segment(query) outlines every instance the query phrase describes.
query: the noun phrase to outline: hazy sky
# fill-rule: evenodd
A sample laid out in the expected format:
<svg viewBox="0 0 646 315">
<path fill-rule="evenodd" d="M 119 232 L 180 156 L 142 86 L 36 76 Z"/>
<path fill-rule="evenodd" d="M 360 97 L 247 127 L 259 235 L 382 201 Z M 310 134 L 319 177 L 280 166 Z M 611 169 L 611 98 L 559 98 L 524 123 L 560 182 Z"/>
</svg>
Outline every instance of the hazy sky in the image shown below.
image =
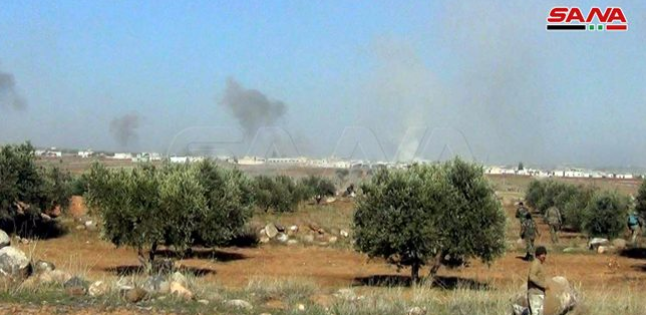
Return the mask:
<svg viewBox="0 0 646 315">
<path fill-rule="evenodd" d="M 150 150 L 175 153 L 208 151 L 217 154 L 266 154 L 371 157 L 377 159 L 443 158 L 456 154 L 488 163 L 571 164 L 586 166 L 646 166 L 646 1 L 597 1 L 598 6 L 622 6 L 628 19 L 629 32 L 546 32 L 545 23 L 550 8 L 557 5 L 580 6 L 587 13 L 589 1 L 384 1 L 0 1 L 0 144 L 30 140 L 36 145 L 113 150 Z"/>
</svg>

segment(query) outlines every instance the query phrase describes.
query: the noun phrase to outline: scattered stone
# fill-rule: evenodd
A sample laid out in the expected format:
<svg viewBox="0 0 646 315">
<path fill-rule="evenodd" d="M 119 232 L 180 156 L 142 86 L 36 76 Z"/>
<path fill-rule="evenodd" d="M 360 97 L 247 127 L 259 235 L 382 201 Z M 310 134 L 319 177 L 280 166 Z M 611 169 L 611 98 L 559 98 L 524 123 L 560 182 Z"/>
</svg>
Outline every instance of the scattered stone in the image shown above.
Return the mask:
<svg viewBox="0 0 646 315">
<path fill-rule="evenodd" d="M 288 235 L 282 232 L 277 234 L 276 239 L 280 242 L 284 243 L 288 241 L 289 239 Z"/>
<path fill-rule="evenodd" d="M 84 230 L 86 229 L 85 225 L 77 225 L 76 228 L 76 230 Z"/>
<path fill-rule="evenodd" d="M 303 304 L 298 304 L 297 309 L 302 312 L 306 310 L 305 305 Z"/>
<path fill-rule="evenodd" d="M 299 227 L 297 225 L 293 225 L 289 227 L 289 231 L 295 234 L 299 231 Z"/>
<path fill-rule="evenodd" d="M 265 234 L 270 238 L 274 238 L 278 234 L 278 230 L 274 224 L 272 223 L 270 223 L 265 226 Z"/>
<path fill-rule="evenodd" d="M 185 287 L 188 287 L 189 285 L 188 280 L 183 274 L 179 272 L 175 272 L 171 277 L 171 281 L 174 282 L 176 282 L 180 284 Z"/>
<path fill-rule="evenodd" d="M 291 239 L 287 241 L 287 245 L 294 245 L 298 244 L 298 241 L 294 239 Z"/>
<path fill-rule="evenodd" d="M 88 291 L 88 285 L 86 281 L 77 276 L 70 278 L 67 282 L 65 282 L 63 286 L 67 293 L 72 296 L 84 296 Z"/>
<path fill-rule="evenodd" d="M 135 287 L 134 283 L 132 278 L 128 277 L 122 277 L 124 278 L 120 278 L 115 284 L 119 291 L 125 291 L 134 289 Z"/>
<path fill-rule="evenodd" d="M 50 217 L 48 214 L 42 213 L 40 215 L 42 220 L 45 222 L 48 222 L 52 221 L 51 215 Z"/>
<path fill-rule="evenodd" d="M 11 245 L 11 239 L 7 233 L 2 230 L 0 230 L 0 248 L 3 248 Z"/>
<path fill-rule="evenodd" d="M 105 295 L 110 291 L 110 287 L 107 282 L 101 281 L 97 281 L 93 283 L 89 287 L 88 291 L 89 295 L 93 297 L 97 297 Z"/>
<path fill-rule="evenodd" d="M 124 298 L 127 302 L 132 303 L 137 303 L 143 300 L 148 297 L 148 292 L 142 288 L 136 287 L 135 288 L 124 290 L 125 291 L 123 295 Z"/>
<path fill-rule="evenodd" d="M 349 232 L 345 230 L 341 230 L 340 233 L 341 236 L 345 238 L 349 237 Z"/>
<path fill-rule="evenodd" d="M 308 234 L 303 237 L 303 241 L 307 243 L 313 243 L 315 239 L 314 235 Z"/>
<path fill-rule="evenodd" d="M 87 220 L 89 221 L 85 221 L 84 225 L 87 230 L 92 231 L 96 230 L 97 228 L 97 223 L 91 220 Z"/>
<path fill-rule="evenodd" d="M 426 315 L 427 311 L 425 307 L 424 308 L 416 307 L 418 306 L 414 307 L 413 307 L 408 310 L 407 315 Z"/>
<path fill-rule="evenodd" d="M 250 303 L 246 301 L 238 299 L 233 299 L 235 300 L 229 300 L 225 302 L 225 305 L 229 307 L 235 308 L 242 309 L 249 311 L 253 309 L 253 305 Z"/>
<path fill-rule="evenodd" d="M 336 200 L 336 198 L 332 197 L 327 197 L 329 198 L 326 198 L 325 202 L 327 203 L 325 204 L 330 204 L 335 202 Z"/>
<path fill-rule="evenodd" d="M 168 294 L 170 291 L 170 282 L 167 281 L 166 278 L 160 275 L 156 275 L 148 278 L 145 282 L 143 286 L 144 289 L 149 292 L 159 294 Z"/>
<path fill-rule="evenodd" d="M 544 315 L 559 315 L 566 314 L 577 306 L 578 301 L 577 294 L 566 278 L 562 277 L 554 277 L 548 280 L 549 289 L 546 294 L 544 305 Z M 529 314 L 529 311 L 527 303 L 526 286 L 523 285 L 513 302 L 512 307 L 514 314 L 519 315 L 524 315 Z"/>
<path fill-rule="evenodd" d="M 204 299 L 199 299 L 201 300 L 197 300 L 197 304 L 198 303 L 205 305 L 208 305 L 210 302 L 208 300 Z"/>
<path fill-rule="evenodd" d="M 312 223 L 308 224 L 309 229 L 315 232 L 317 232 L 321 229 L 320 228 L 316 223 Z"/>
<path fill-rule="evenodd" d="M 335 236 L 333 236 L 329 238 L 328 241 L 329 244 L 333 244 L 337 242 L 338 238 Z"/>
<path fill-rule="evenodd" d="M 0 249 L 0 272 L 2 275 L 9 276 L 14 279 L 26 279 L 31 273 L 31 266 L 30 261 L 24 253 L 19 249 L 11 246 L 7 246 Z"/>
<path fill-rule="evenodd" d="M 266 231 L 265 228 L 263 228 L 259 230 L 258 235 L 263 236 L 261 235 L 266 235 Z"/>
<path fill-rule="evenodd" d="M 260 313 L 262 314 L 258 314 L 261 315 L 273 315 L 269 313 Z"/>
<path fill-rule="evenodd" d="M 270 238 L 265 235 L 264 235 L 259 238 L 259 242 L 264 244 L 265 243 L 266 243 L 270 242 Z"/>
<path fill-rule="evenodd" d="M 170 285 L 170 290 L 171 294 L 176 295 L 176 296 L 186 300 L 192 300 L 193 298 L 193 293 L 181 284 L 181 283 L 173 281 Z"/>
<path fill-rule="evenodd" d="M 589 249 L 594 250 L 596 250 L 599 246 L 606 245 L 609 243 L 608 239 L 604 238 L 593 238 L 588 244 Z"/>
<path fill-rule="evenodd" d="M 274 224 L 278 232 L 283 233 L 287 232 L 286 231 L 285 227 L 279 224 Z"/>
<path fill-rule="evenodd" d="M 44 283 L 54 283 L 63 284 L 70 280 L 72 277 L 72 275 L 64 271 L 60 270 L 53 270 L 51 271 L 46 271 L 39 274 L 37 278 L 39 282 Z"/>
<path fill-rule="evenodd" d="M 50 272 L 56 269 L 54 264 L 50 262 L 40 260 L 33 264 L 33 266 L 34 272 L 38 274 L 45 272 Z"/>
<path fill-rule="evenodd" d="M 627 245 L 627 244 L 626 240 L 618 238 L 619 239 L 615 239 L 612 241 L 612 245 L 618 250 L 622 250 L 626 249 Z"/>
</svg>

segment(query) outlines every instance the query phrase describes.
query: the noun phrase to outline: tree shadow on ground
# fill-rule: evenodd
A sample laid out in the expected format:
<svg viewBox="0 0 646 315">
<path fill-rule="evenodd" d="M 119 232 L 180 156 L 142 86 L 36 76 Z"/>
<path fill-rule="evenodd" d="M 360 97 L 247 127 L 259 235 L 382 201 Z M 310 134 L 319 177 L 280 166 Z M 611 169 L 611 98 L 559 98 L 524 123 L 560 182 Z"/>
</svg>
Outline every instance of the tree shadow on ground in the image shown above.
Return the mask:
<svg viewBox="0 0 646 315">
<path fill-rule="evenodd" d="M 140 265 L 125 265 L 121 266 L 105 268 L 104 271 L 114 273 L 118 276 L 144 275 L 145 271 L 144 267 Z M 196 277 L 202 277 L 210 274 L 214 274 L 217 272 L 211 269 L 182 266 L 182 267 L 176 270 L 183 274 L 190 274 Z"/>
<path fill-rule="evenodd" d="M 68 229 L 55 220 L 48 220 L 48 221 L 38 218 L 32 219 L 25 217 L 18 217 L 13 220 L 9 219 L 4 219 L 0 220 L 0 229 L 4 231 L 8 234 L 15 234 L 23 238 L 34 239 L 41 239 L 43 240 L 57 238 L 61 237 L 69 233 Z"/>
<path fill-rule="evenodd" d="M 620 252 L 620 255 L 624 257 L 636 259 L 646 259 L 646 248 L 632 247 L 634 248 L 629 248 L 625 249 Z"/>
<path fill-rule="evenodd" d="M 227 252 L 219 250 L 213 249 L 198 248 L 185 252 L 176 251 L 169 249 L 165 249 L 157 250 L 156 253 L 157 256 L 167 258 L 171 258 L 198 259 L 210 259 L 215 260 L 219 262 L 228 262 L 246 259 L 249 257 L 239 253 Z"/>
<path fill-rule="evenodd" d="M 362 277 L 358 277 L 354 279 L 353 286 L 363 286 L 386 287 L 410 287 L 412 283 L 411 276 L 395 275 L 372 275 L 374 276 Z M 486 290 L 490 289 L 489 284 L 470 279 L 456 277 L 436 276 L 432 284 L 432 287 L 447 290 L 465 289 L 472 290 Z M 424 284 L 424 279 L 420 282 Z"/>
</svg>

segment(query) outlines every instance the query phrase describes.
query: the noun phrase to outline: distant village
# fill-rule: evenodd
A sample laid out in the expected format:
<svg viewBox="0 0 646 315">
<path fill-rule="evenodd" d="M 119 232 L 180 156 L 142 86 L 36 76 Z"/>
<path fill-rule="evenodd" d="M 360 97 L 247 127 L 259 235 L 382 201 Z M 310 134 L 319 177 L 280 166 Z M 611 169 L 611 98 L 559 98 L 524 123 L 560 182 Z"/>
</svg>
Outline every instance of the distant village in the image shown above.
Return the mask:
<svg viewBox="0 0 646 315">
<path fill-rule="evenodd" d="M 360 168 L 407 168 L 412 163 L 360 160 L 347 160 L 336 158 L 280 157 L 269 158 L 250 156 L 245 156 L 240 158 L 224 156 L 209 157 L 215 160 L 243 166 L 293 166 L 343 169 Z M 155 152 L 130 153 L 126 152 L 95 152 L 91 150 L 60 150 L 56 148 L 36 149 L 35 156 L 46 158 L 55 158 L 72 157 L 84 159 L 95 158 L 100 158 L 129 161 L 137 163 L 157 162 L 167 160 L 172 163 L 192 163 L 206 160 L 206 156 L 173 156 L 167 157 Z M 542 169 L 526 168 L 519 166 L 485 166 L 485 174 L 496 175 L 511 175 L 530 176 L 540 178 L 554 177 L 567 178 L 596 178 L 625 179 L 637 179 L 646 178 L 646 174 L 622 173 L 610 172 L 577 168 L 567 168 L 546 170 Z M 429 160 L 417 160 L 413 163 L 423 164 L 436 162 Z"/>
</svg>

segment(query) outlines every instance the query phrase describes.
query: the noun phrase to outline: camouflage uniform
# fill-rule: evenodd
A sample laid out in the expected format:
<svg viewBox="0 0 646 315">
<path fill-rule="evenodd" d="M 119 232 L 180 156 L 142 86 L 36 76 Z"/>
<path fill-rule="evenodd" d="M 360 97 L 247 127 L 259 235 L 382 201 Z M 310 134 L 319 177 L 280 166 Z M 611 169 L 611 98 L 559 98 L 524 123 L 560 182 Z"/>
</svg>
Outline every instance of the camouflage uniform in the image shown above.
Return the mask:
<svg viewBox="0 0 646 315">
<path fill-rule="evenodd" d="M 558 231 L 560 230 L 562 223 L 562 218 L 560 210 L 557 207 L 553 206 L 546 211 L 545 217 L 550 229 L 550 234 L 552 243 L 555 244 L 559 242 Z"/>
<path fill-rule="evenodd" d="M 525 259 L 532 261 L 534 257 L 534 251 L 535 253 L 534 245 L 534 241 L 538 232 L 534 221 L 529 214 L 528 214 L 522 224 L 521 229 L 521 238 L 524 240 L 526 248 L 526 254 Z"/>
<path fill-rule="evenodd" d="M 518 208 L 517 208 L 515 217 L 520 221 L 521 225 L 522 227 L 522 225 L 526 219 L 528 214 L 529 214 L 529 210 L 521 203 Z"/>
</svg>

